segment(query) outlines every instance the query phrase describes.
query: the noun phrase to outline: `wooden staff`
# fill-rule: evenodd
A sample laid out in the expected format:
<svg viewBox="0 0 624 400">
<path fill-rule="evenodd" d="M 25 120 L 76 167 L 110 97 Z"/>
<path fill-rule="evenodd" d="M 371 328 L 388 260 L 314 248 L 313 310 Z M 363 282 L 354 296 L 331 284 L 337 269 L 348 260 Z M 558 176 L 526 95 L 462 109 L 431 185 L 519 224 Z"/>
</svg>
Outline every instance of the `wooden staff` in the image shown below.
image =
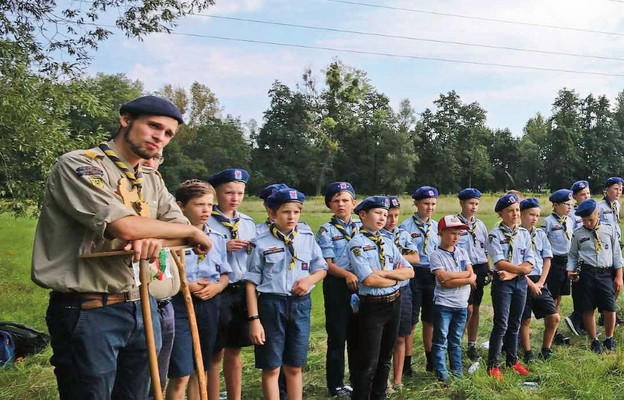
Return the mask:
<svg viewBox="0 0 624 400">
<path fill-rule="evenodd" d="M 172 257 L 177 265 L 180 277 L 181 289 L 184 299 L 188 315 L 189 322 L 193 344 L 193 350 L 196 366 L 196 370 L 198 377 L 198 381 L 201 400 L 207 400 L 207 387 L 204 363 L 201 351 L 198 328 L 192 299 L 186 276 L 184 261 L 184 252 L 181 253 L 182 261 L 177 255 L 174 249 L 170 250 Z"/>
<path fill-rule="evenodd" d="M 161 389 L 156 347 L 153 327 L 151 315 L 149 288 L 148 284 L 150 279 L 149 274 L 149 260 L 140 260 L 140 279 L 141 283 L 140 290 L 140 297 L 142 305 L 144 328 L 148 353 L 148 357 L 151 377 L 152 381 L 152 387 L 153 395 L 155 400 L 163 400 Z"/>
</svg>

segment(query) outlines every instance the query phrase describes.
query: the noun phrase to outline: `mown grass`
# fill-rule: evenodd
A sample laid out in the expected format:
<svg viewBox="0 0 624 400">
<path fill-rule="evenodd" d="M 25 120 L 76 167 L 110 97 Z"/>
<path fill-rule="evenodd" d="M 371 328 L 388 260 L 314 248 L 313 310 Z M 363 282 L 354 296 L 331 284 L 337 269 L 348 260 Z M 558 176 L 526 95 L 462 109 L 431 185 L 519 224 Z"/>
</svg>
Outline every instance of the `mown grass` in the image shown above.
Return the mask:
<svg viewBox="0 0 624 400">
<path fill-rule="evenodd" d="M 588 351 L 588 341 L 586 336 L 574 338 L 572 346 L 555 348 L 557 357 L 547 362 L 536 362 L 530 366 L 532 373 L 527 380 L 505 371 L 505 383 L 495 382 L 486 375 L 484 365 L 475 374 L 443 385 L 425 372 L 419 325 L 416 330 L 414 359 L 415 377 L 406 381 L 403 391 L 394 395 L 394 399 L 563 399 L 624 399 L 624 353 L 620 350 L 614 353 L 598 356 Z M 36 221 L 27 219 L 16 219 L 0 214 L 0 320 L 11 320 L 23 323 L 45 331 L 45 311 L 47 304 L 47 291 L 39 288 L 30 281 L 30 267 L 32 243 Z M 11 369 L 0 370 L 0 399 L 58 399 L 53 371 L 48 361 L 51 353 L 49 348 L 44 353 L 28 358 Z M 325 384 L 325 358 L 326 340 L 322 291 L 319 284 L 313 292 L 312 330 L 308 363 L 304 371 L 304 399 L 327 399 Z M 244 390 L 246 399 L 261 399 L 260 372 L 253 367 L 253 349 L 245 349 L 244 354 Z M 303 218 L 315 230 L 332 216 L 321 198 L 309 198 L 305 205 Z M 491 327 L 492 313 L 489 291 L 484 297 L 479 342 L 486 342 Z M 488 227 L 494 226 L 499 219 L 493 211 L 496 196 L 485 196 L 482 201 L 480 217 Z M 458 212 L 457 198 L 450 196 L 439 198 L 436 216 Z M 243 210 L 258 221 L 266 218 L 260 201 L 251 197 L 245 201 Z M 542 322 L 533 320 L 533 349 L 540 349 Z M 414 210 L 408 197 L 402 199 L 404 219 Z M 537 391 L 521 387 L 524 380 L 539 382 Z M 564 298 L 562 315 L 567 315 L 571 308 L 571 299 Z M 615 332 L 618 343 L 624 344 L 621 327 Z M 545 206 L 542 212 L 544 216 L 551 212 L 550 206 Z M 547 204 L 546 196 L 538 196 L 543 204 Z M 567 334 L 567 329 L 564 325 L 561 330 Z"/>
</svg>

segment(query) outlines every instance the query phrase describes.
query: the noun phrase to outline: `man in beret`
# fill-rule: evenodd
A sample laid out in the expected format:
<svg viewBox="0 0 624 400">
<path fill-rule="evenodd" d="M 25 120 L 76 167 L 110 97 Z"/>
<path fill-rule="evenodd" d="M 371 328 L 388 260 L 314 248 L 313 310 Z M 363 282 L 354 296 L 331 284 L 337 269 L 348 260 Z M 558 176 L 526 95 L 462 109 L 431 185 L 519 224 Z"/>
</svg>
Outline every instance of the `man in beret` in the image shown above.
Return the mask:
<svg viewBox="0 0 624 400">
<path fill-rule="evenodd" d="M 153 169 L 142 170 L 141 161 L 158 156 L 172 139 L 183 120 L 179 111 L 170 101 L 147 95 L 121 106 L 120 128 L 115 138 L 89 150 L 76 150 L 61 156 L 48 177 L 41 214 L 35 236 L 32 263 L 32 279 L 38 286 L 52 290 L 46 317 L 53 351 L 51 362 L 54 367 L 61 399 L 147 399 L 149 385 L 148 360 L 139 293 L 138 260 L 159 260 L 162 247 L 187 243 L 197 247 L 202 253 L 209 250 L 211 242 L 203 232 L 188 223 L 161 179 Z M 84 258 L 80 254 L 131 249 L 134 255 Z M 158 314 L 154 311 L 152 318 L 157 348 L 161 341 Z M 150 297 L 152 309 L 156 310 L 156 301 Z"/>
</svg>

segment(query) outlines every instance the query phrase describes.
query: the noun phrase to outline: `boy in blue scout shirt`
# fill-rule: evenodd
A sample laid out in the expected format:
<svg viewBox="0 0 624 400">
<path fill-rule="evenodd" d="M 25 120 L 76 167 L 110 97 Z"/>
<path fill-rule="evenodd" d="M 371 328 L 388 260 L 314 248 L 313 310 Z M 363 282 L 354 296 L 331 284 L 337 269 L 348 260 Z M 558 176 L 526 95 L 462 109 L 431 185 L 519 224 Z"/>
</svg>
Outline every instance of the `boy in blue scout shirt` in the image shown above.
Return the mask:
<svg viewBox="0 0 624 400">
<path fill-rule="evenodd" d="M 475 284 L 471 286 L 470 296 L 468 300 L 468 316 L 466 324 L 467 328 L 468 344 L 467 355 L 471 360 L 475 361 L 480 357 L 476 345 L 478 333 L 480 314 L 480 306 L 482 301 L 484 288 L 491 280 L 491 275 L 489 269 L 486 247 L 488 232 L 487 228 L 483 222 L 476 217 L 481 197 L 481 193 L 478 189 L 472 188 L 465 188 L 458 193 L 459 202 L 462 210 L 457 216 L 468 228 L 462 232 L 457 246 L 465 250 L 469 255 L 473 271 L 476 276 L 476 280 Z"/>
<path fill-rule="evenodd" d="M 326 187 L 325 198 L 325 204 L 333 213 L 331 220 L 320 227 L 317 236 L 317 240 L 328 266 L 328 275 L 323 282 L 323 289 L 325 309 L 327 340 L 326 367 L 326 382 L 330 396 L 340 396 L 352 393 L 352 387 L 344 385 L 345 365 L 345 341 L 347 345 L 349 370 L 352 377 L 356 366 L 354 362 L 355 356 L 355 346 L 357 338 L 354 325 L 355 321 L 350 304 L 351 294 L 357 291 L 357 277 L 350 271 L 347 247 L 348 243 L 359 230 L 359 221 L 354 221 L 351 215 L 356 204 L 355 191 L 351 184 L 347 182 L 333 182 Z"/>
<path fill-rule="evenodd" d="M 213 240 L 213 247 L 208 254 L 200 256 L 188 249 L 185 254 L 186 276 L 193 300 L 196 316 L 204 365 L 199 367 L 194 364 L 189 318 L 182 293 L 176 294 L 172 299 L 175 316 L 175 334 L 169 370 L 169 381 L 166 392 L 167 399 L 184 399 L 185 390 L 190 398 L 197 398 L 199 392 L 196 368 L 203 368 L 214 376 L 208 381 L 208 390 L 212 399 L 219 397 L 219 362 L 215 347 L 217 339 L 221 293 L 228 284 L 228 275 L 232 272 L 227 260 L 225 245 L 225 236 L 210 229 L 207 224 L 213 205 L 215 192 L 212 186 L 207 183 L 192 179 L 181 184 L 175 193 L 177 203 L 192 225 L 204 231 Z"/>
<path fill-rule="evenodd" d="M 526 276 L 528 287 L 526 302 L 522 319 L 522 324 L 520 332 L 520 340 L 524 353 L 524 362 L 527 364 L 533 361 L 534 356 L 531 350 L 530 339 L 530 332 L 531 312 L 538 319 L 544 318 L 545 325 L 540 356 L 545 360 L 550 358 L 553 353 L 551 348 L 560 318 L 553 298 L 546 283 L 551 268 L 552 250 L 551 245 L 543 229 L 535 228 L 541 212 L 539 201 L 535 198 L 528 198 L 520 202 L 522 228 L 530 232 L 534 254 L 535 263 L 530 273 Z"/>
<path fill-rule="evenodd" d="M 431 354 L 433 327 L 433 318 L 432 314 L 435 283 L 435 278 L 429 269 L 429 255 L 437 248 L 439 239 L 437 232 L 437 222 L 431 218 L 435 211 L 438 194 L 438 190 L 430 186 L 421 186 L 412 195 L 417 210 L 414 215 L 402 222 L 399 227 L 409 232 L 420 256 L 420 262 L 414 266 L 415 277 L 409 282 L 412 292 L 412 305 L 413 309 L 412 320 L 412 333 L 406 339 L 408 347 L 406 353 L 406 359 L 404 367 L 404 375 L 412 376 L 411 363 L 411 357 L 413 353 L 413 331 L 419 319 L 419 312 L 423 325 L 423 342 L 426 358 L 426 371 L 433 371 L 433 366 Z"/>
<path fill-rule="evenodd" d="M 287 184 L 280 183 L 276 183 L 265 186 L 259 193 L 258 196 L 263 201 L 263 205 L 267 214 L 267 219 L 264 221 L 256 224 L 256 236 L 265 232 L 268 231 L 269 224 L 273 222 L 268 215 L 269 209 L 266 204 L 267 198 L 279 190 L 288 188 Z"/>
<path fill-rule="evenodd" d="M 507 194 L 499 198 L 495 206 L 495 211 L 502 220 L 499 225 L 490 231 L 488 238 L 487 250 L 494 266 L 494 272 L 491 292 L 494 315 L 492 331 L 490 335 L 487 369 L 488 374 L 498 380 L 504 380 L 499 365 L 499 357 L 504 345 L 506 354 L 506 364 L 521 375 L 528 375 L 529 371 L 518 361 L 517 350 L 519 332 L 527 294 L 527 280 L 523 275 L 530 273 L 535 263 L 530 234 L 526 229 L 520 226 L 520 208 L 518 198 L 515 194 Z"/>
<path fill-rule="evenodd" d="M 255 346 L 255 363 L 257 368 L 262 369 L 262 385 L 264 397 L 270 400 L 279 399 L 278 376 L 282 368 L 285 376 L 289 399 L 301 399 L 303 391 L 302 368 L 306 361 L 310 334 L 311 302 L 309 293 L 317 282 L 326 276 L 327 265 L 311 231 L 299 231 L 297 227 L 305 195 L 294 189 L 288 188 L 280 190 L 268 197 L 267 201 L 270 217 L 273 222 L 269 227 L 269 231 L 255 238 L 249 248 L 248 270 L 245 274 L 247 307 L 249 314 L 251 340 Z"/>
<path fill-rule="evenodd" d="M 570 242 L 573 231 L 573 221 L 567 216 L 573 207 L 573 194 L 571 190 L 567 189 L 559 189 L 549 195 L 549 200 L 553 206 L 553 212 L 543 220 L 541 228 L 543 229 L 551 245 L 553 256 L 551 263 L 551 267 L 546 282 L 558 310 L 562 296 L 570 295 L 570 281 L 566 273 L 567 259 L 570 246 Z M 569 338 L 564 337 L 561 333 L 556 333 L 554 343 L 559 345 L 564 344 L 569 344 Z"/>
<path fill-rule="evenodd" d="M 579 288 L 578 282 L 571 282 L 571 293 L 573 301 L 573 311 L 565 320 L 570 330 L 574 335 L 579 336 L 583 328 L 582 317 L 582 313 L 579 308 L 581 302 L 582 292 Z M 568 216 L 573 222 L 573 231 L 582 226 L 582 219 L 575 214 L 576 210 L 581 203 L 591 197 L 590 187 L 588 182 L 584 180 L 580 180 L 573 183 L 570 188 L 572 192 L 575 203 L 574 208 L 570 210 Z"/>
<path fill-rule="evenodd" d="M 220 327 L 217 342 L 217 347 L 220 351 L 220 356 L 223 360 L 223 372 L 226 385 L 228 400 L 240 400 L 242 391 L 242 367 L 241 348 L 251 345 L 249 337 L 249 325 L 245 317 L 247 317 L 244 286 L 241 279 L 246 270 L 248 245 L 255 236 L 256 227 L 253 218 L 237 211 L 244 198 L 246 185 L 249 178 L 249 173 L 242 169 L 235 168 L 222 170 L 208 178 L 208 182 L 213 185 L 216 191 L 217 203 L 208 222 L 210 228 L 225 235 L 227 239 L 227 258 L 233 272 L 230 276 L 230 282 L 223 294 L 221 305 Z"/>
<path fill-rule="evenodd" d="M 621 206 L 619 202 L 624 184 L 624 180 L 620 177 L 609 177 L 605 184 L 603 201 L 599 202 L 598 206 L 601 223 L 609 223 L 614 227 L 618 235 L 618 241 L 621 237 L 621 229 L 619 225 L 620 214 Z"/>
<path fill-rule="evenodd" d="M 401 388 L 402 382 L 403 369 L 406 361 L 405 358 L 407 344 L 405 339 L 411 334 L 412 324 L 412 312 L 411 289 L 409 285 L 409 279 L 401 282 L 400 292 L 401 294 L 401 307 L 399 327 L 398 333 L 393 354 L 393 385 Z M 394 196 L 388 196 L 389 206 L 387 221 L 385 226 L 381 231 L 382 234 L 392 240 L 399 249 L 404 257 L 411 265 L 415 265 L 419 263 L 420 259 L 416 245 L 412 242 L 410 234 L 397 226 L 400 220 L 400 202 L 398 198 Z M 394 389 L 389 385 L 391 394 Z M 408 364 L 412 360 L 407 360 Z"/>
<path fill-rule="evenodd" d="M 355 235 L 349 243 L 348 250 L 351 269 L 358 278 L 358 293 L 360 300 L 358 320 L 358 354 L 358 368 L 351 398 L 356 400 L 365 399 L 385 399 L 391 359 L 397 335 L 400 313 L 400 282 L 413 277 L 413 270 L 393 241 L 379 232 L 386 224 L 389 202 L 386 196 L 372 196 L 363 200 L 355 209 L 361 220 L 362 226 L 359 233 Z"/>
<path fill-rule="evenodd" d="M 476 283 L 476 276 L 473 271 L 471 262 L 467 252 L 458 245 L 462 232 L 470 228 L 456 216 L 448 215 L 438 221 L 438 233 L 440 237 L 440 246 L 430 255 L 431 271 L 436 277 L 436 285 L 434 295 L 434 324 L 433 345 L 432 349 L 436 375 L 441 381 L 448 381 L 449 375 L 446 366 L 446 359 L 447 347 L 451 373 L 458 378 L 462 378 L 463 372 L 461 341 L 467 319 L 467 309 L 472 285 Z"/>
<path fill-rule="evenodd" d="M 615 228 L 608 224 L 601 223 L 598 207 L 594 199 L 589 199 L 579 205 L 576 214 L 582 218 L 583 226 L 575 231 L 572 238 L 567 267 L 568 274 L 573 281 L 578 280 L 583 295 L 580 309 L 583 314 L 584 327 L 591 341 L 591 350 L 597 353 L 603 353 L 603 346 L 608 350 L 615 350 L 615 341 L 613 337 L 616 320 L 615 309 L 616 311 L 615 294 L 622 286 L 622 256 L 619 239 Z M 594 313 L 596 307 L 604 316 L 604 325 L 606 340 L 601 344 L 597 337 Z"/>
</svg>

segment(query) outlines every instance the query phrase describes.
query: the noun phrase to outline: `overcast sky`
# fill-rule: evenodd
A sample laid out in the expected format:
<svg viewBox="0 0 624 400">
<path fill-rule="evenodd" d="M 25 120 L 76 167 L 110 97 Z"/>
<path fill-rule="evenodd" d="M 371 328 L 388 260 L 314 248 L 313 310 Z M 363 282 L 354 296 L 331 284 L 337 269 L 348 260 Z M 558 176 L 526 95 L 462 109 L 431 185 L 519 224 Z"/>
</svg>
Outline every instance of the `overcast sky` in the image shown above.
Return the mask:
<svg viewBox="0 0 624 400">
<path fill-rule="evenodd" d="M 167 83 L 188 88 L 195 81 L 205 84 L 215 92 L 225 112 L 238 116 L 244 121 L 253 118 L 262 124 L 262 114 L 269 104 L 267 93 L 273 81 L 278 80 L 292 87 L 299 82 L 304 69 L 310 66 L 320 79 L 323 69 L 336 57 L 349 65 L 366 71 L 373 85 L 390 98 L 395 108 L 402 99 L 408 98 L 417 112 L 423 112 L 441 94 L 455 89 L 465 102 L 478 102 L 488 113 L 488 126 L 495 128 L 510 128 L 514 134 L 520 135 L 525 122 L 539 111 L 548 116 L 557 91 L 564 87 L 573 88 L 583 96 L 605 94 L 612 100 L 624 87 L 624 0 L 503 0 L 499 1 L 483 0 L 392 1 L 352 0 L 341 2 L 326 0 L 217 0 L 217 5 L 196 16 L 190 16 L 181 21 L 174 32 L 193 34 L 400 55 L 565 70 L 595 72 L 622 76 L 589 75 L 383 56 L 222 40 L 197 36 L 157 34 L 149 36 L 142 42 L 117 34 L 100 46 L 89 72 L 125 73 L 129 78 L 141 80 L 150 92 Z M 212 18 L 210 15 L 436 40 L 615 58 L 623 61 L 487 48 L 321 30 L 315 30 Z M 520 22 L 525 24 L 495 22 L 488 19 Z M 559 29 L 533 25 L 549 25 L 574 29 Z M 439 14 L 450 14 L 480 18 L 462 18 Z M 589 32 L 584 30 L 607 32 L 612 34 Z"/>
</svg>

